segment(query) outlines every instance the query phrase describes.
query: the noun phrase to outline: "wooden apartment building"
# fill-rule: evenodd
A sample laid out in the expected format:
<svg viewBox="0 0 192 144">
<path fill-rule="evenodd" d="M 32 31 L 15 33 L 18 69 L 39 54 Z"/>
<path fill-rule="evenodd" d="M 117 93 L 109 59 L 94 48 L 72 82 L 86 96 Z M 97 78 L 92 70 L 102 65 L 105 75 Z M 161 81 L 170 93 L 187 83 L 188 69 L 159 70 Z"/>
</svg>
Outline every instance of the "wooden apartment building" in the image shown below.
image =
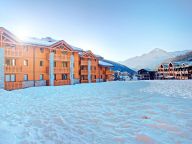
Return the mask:
<svg viewBox="0 0 192 144">
<path fill-rule="evenodd" d="M 0 27 L 0 87 L 9 90 L 17 89 L 36 86 L 53 86 L 74 84 L 81 83 L 89 83 L 94 82 L 109 81 L 113 80 L 113 71 L 111 70 L 112 64 L 104 63 L 96 56 L 90 51 L 85 51 L 77 49 L 73 47 L 68 44 L 63 40 L 57 41 L 50 38 L 49 37 L 41 39 L 33 38 L 23 41 L 20 40 L 16 37 L 10 32 L 4 28 Z"/>
<path fill-rule="evenodd" d="M 180 61 L 182 62 L 177 62 L 162 64 L 158 67 L 158 75 L 159 73 L 158 79 L 177 79 L 181 80 L 192 79 L 192 62 L 190 61 Z"/>
</svg>

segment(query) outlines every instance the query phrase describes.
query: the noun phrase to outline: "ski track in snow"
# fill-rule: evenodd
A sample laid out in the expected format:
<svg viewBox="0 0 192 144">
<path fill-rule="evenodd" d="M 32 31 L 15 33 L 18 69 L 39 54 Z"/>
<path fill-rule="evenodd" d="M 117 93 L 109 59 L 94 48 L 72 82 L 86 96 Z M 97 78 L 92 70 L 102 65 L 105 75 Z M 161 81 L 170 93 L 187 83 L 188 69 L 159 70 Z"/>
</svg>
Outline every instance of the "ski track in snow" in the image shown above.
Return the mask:
<svg viewBox="0 0 192 144">
<path fill-rule="evenodd" d="M 192 81 L 131 81 L 129 82 L 112 82 L 92 84 L 82 84 L 70 86 L 46 87 L 36 87 L 20 90 L 10 91 L 0 90 L 0 144 L 125 144 L 129 143 L 138 144 L 188 144 L 192 143 Z"/>
</svg>

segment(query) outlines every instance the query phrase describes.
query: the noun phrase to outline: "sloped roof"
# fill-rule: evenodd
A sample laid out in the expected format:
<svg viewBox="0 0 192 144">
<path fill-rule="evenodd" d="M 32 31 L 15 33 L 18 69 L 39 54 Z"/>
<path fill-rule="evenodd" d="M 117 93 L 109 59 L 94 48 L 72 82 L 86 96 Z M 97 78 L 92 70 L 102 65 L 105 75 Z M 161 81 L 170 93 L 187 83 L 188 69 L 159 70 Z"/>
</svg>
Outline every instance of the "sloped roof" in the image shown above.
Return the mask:
<svg viewBox="0 0 192 144">
<path fill-rule="evenodd" d="M 99 60 L 99 65 L 103 66 L 112 67 L 113 67 L 113 65 L 109 63 L 105 62 L 101 60 Z"/>
<path fill-rule="evenodd" d="M 48 37 L 46 38 L 41 38 L 41 39 L 33 37 L 29 37 L 31 38 L 27 38 L 21 41 L 24 42 L 22 43 L 35 45 L 44 46 L 50 46 L 60 41 L 57 40 L 55 40 L 53 39 Z"/>
</svg>

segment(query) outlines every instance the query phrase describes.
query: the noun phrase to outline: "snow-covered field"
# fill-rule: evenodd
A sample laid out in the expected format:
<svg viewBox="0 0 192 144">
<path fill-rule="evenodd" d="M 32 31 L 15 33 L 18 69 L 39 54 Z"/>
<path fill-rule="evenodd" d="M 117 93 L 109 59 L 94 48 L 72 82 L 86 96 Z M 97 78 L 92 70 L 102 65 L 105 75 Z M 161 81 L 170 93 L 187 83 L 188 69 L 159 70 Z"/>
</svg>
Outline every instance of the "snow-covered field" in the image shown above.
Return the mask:
<svg viewBox="0 0 192 144">
<path fill-rule="evenodd" d="M 29 89 L 17 90 L 9 92 L 0 89 L 0 144 L 86 144 L 141 144 L 192 144 L 192 81 L 133 81 L 131 82 L 114 82 L 91 84 L 85 84 L 69 86 L 28 88 Z"/>
</svg>

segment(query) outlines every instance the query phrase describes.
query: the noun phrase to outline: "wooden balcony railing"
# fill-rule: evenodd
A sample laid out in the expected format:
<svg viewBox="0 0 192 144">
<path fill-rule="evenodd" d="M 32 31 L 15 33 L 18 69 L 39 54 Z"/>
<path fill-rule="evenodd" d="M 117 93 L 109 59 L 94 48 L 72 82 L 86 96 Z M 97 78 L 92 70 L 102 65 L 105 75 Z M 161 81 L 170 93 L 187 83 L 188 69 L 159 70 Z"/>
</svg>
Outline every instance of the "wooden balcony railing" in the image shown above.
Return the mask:
<svg viewBox="0 0 192 144">
<path fill-rule="evenodd" d="M 91 61 L 91 65 L 94 66 L 96 66 L 98 63 L 95 61 Z"/>
<path fill-rule="evenodd" d="M 57 61 L 70 61 L 70 57 L 66 56 L 68 55 L 59 54 L 55 54 L 54 56 L 54 60 Z"/>
<path fill-rule="evenodd" d="M 54 73 L 69 73 L 70 72 L 70 68 L 68 67 L 55 67 L 54 69 Z"/>
<path fill-rule="evenodd" d="M 68 55 L 58 54 L 54 54 L 54 60 L 57 61 L 70 61 L 70 57 Z M 48 61 L 49 59 L 49 55 L 51 54 L 47 54 L 46 57 Z"/>
<path fill-rule="evenodd" d="M 88 83 L 88 80 L 81 80 L 81 83 Z"/>
<path fill-rule="evenodd" d="M 69 85 L 70 84 L 70 80 L 68 79 L 66 80 L 55 80 L 54 83 L 55 86 L 64 85 Z"/>
<path fill-rule="evenodd" d="M 5 49 L 4 53 L 5 52 L 4 56 L 5 54 L 5 57 L 22 57 L 23 56 L 23 52 L 21 51 L 14 50 L 10 49 Z"/>
<path fill-rule="evenodd" d="M 5 73 L 21 73 L 22 71 L 22 66 L 5 66 L 4 69 L 5 67 L 4 71 L 5 69 Z"/>
<path fill-rule="evenodd" d="M 91 74 L 96 74 L 97 71 L 95 70 L 91 70 Z"/>
<path fill-rule="evenodd" d="M 106 71 L 106 75 L 111 75 L 115 73 L 112 71 Z"/>
<path fill-rule="evenodd" d="M 24 87 L 23 86 L 22 82 L 5 82 L 5 89 L 8 90 L 20 89 Z"/>
<path fill-rule="evenodd" d="M 88 75 L 88 70 L 81 70 L 81 75 Z"/>
<path fill-rule="evenodd" d="M 88 65 L 88 61 L 82 60 L 81 61 L 81 65 Z"/>
</svg>

